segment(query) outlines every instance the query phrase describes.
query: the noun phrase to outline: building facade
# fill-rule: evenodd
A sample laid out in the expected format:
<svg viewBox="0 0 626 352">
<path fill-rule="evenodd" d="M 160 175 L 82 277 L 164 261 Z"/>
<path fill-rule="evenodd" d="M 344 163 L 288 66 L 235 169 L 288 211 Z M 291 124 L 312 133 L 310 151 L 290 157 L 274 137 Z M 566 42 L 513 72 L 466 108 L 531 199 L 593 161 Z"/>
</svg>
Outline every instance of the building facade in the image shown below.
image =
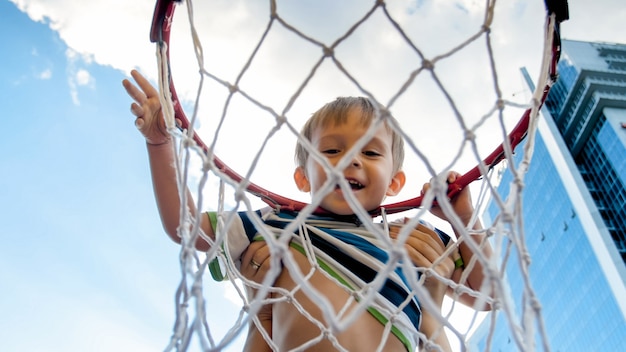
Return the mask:
<svg viewBox="0 0 626 352">
<path fill-rule="evenodd" d="M 529 267 L 531 287 L 541 306 L 542 323 L 535 322 L 534 351 L 626 351 L 626 49 L 626 45 L 563 40 L 558 80 L 551 90 L 539 121 L 532 161 L 524 180 L 522 215 L 527 248 L 532 261 Z M 495 326 L 486 320 L 470 340 L 470 350 L 517 351 L 519 347 L 504 314 L 498 311 Z M 524 293 L 523 276 L 517 265 L 508 265 L 506 271 L 507 282 L 514 302 L 522 302 Z M 512 178 L 510 172 L 503 171 L 498 193 L 507 196 Z M 485 223 L 490 223 L 500 211 L 491 203 L 484 215 Z M 518 255 L 514 252 L 507 262 L 516 263 Z M 522 313 L 520 307 L 514 308 L 519 323 Z M 539 334 L 545 332 L 545 341 Z M 524 344 L 534 343 L 525 339 Z"/>
</svg>

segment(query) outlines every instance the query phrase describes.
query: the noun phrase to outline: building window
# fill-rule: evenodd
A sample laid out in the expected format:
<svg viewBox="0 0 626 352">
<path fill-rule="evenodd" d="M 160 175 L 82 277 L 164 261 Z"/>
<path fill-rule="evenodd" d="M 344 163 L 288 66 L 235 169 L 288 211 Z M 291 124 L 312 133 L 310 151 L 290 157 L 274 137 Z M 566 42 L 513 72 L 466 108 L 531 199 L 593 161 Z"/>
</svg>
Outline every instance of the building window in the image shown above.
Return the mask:
<svg viewBox="0 0 626 352">
<path fill-rule="evenodd" d="M 576 163 L 605 223 L 621 254 L 624 261 L 626 261 L 626 225 L 623 220 L 626 216 L 626 210 L 623 203 L 626 198 L 626 188 L 610 161 L 606 153 L 607 153 L 600 144 L 599 137 L 604 128 L 611 128 L 606 123 L 606 117 L 601 114 L 589 137 L 580 153 L 576 159 Z"/>
</svg>

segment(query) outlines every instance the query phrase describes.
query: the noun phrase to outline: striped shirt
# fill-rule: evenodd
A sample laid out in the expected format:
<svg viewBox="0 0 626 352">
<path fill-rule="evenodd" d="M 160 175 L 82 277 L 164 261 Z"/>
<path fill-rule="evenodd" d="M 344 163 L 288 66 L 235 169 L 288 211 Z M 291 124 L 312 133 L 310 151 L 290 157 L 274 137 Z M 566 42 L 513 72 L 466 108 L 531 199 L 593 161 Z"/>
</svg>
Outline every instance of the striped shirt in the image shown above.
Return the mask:
<svg viewBox="0 0 626 352">
<path fill-rule="evenodd" d="M 314 253 L 317 262 L 321 268 L 352 292 L 360 291 L 374 280 L 379 272 L 388 272 L 386 279 L 378 289 L 372 302 L 367 309 L 383 326 L 393 318 L 392 331 L 405 345 L 410 352 L 417 347 L 421 312 L 419 304 L 400 265 L 396 263 L 392 268 L 388 268 L 389 255 L 386 249 L 390 243 L 373 234 L 363 226 L 356 216 L 325 216 L 311 215 L 297 226 L 291 235 L 290 246 L 305 255 L 308 251 Z M 261 238 L 261 232 L 279 237 L 285 228 L 297 217 L 298 213 L 289 211 L 277 212 L 270 208 L 265 208 L 254 212 L 238 212 L 229 227 L 224 245 L 225 252 L 237 265 L 241 265 L 240 257 L 250 243 Z M 451 238 L 425 222 L 419 225 L 436 232 L 446 246 Z M 251 216 L 261 219 L 264 227 L 262 231 L 258 231 Z M 216 213 L 208 213 L 212 224 L 216 224 Z M 382 231 L 382 224 L 372 224 L 380 227 Z"/>
</svg>

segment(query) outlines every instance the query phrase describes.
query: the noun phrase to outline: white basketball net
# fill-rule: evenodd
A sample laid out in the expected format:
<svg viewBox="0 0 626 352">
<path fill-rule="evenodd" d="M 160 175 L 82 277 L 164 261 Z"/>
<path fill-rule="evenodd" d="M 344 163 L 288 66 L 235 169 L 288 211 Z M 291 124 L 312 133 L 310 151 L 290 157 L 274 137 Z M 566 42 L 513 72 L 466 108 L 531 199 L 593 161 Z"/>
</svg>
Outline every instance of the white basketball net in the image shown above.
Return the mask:
<svg viewBox="0 0 626 352">
<path fill-rule="evenodd" d="M 490 259 L 481 256 L 481 247 L 467 240 L 475 254 L 473 263 L 465 263 L 467 272 L 478 262 L 487 269 L 484 287 L 496 290 L 494 299 L 439 276 L 459 294 L 465 292 L 480 298 L 478 305 L 489 301 L 508 319 L 515 342 L 520 350 L 533 350 L 538 336 L 544 336 L 540 309 L 527 279 L 523 302 L 515 301 L 508 291 L 503 269 L 508 265 L 518 265 L 524 273 L 529 261 L 507 262 L 510 252 L 517 251 L 520 258 L 527 258 L 520 210 L 522 181 L 532 154 L 535 117 L 541 89 L 521 104 L 502 95 L 494 51 L 494 16 L 498 13 L 493 0 L 481 6 L 472 3 L 467 19 L 473 30 L 456 31 L 456 37 L 437 37 L 438 30 L 456 26 L 458 13 L 443 14 L 425 34 L 419 27 L 418 5 L 437 7 L 441 4 L 373 1 L 366 6 L 347 9 L 338 2 L 323 10 L 328 20 L 301 29 L 289 10 L 298 4 L 256 2 L 251 8 L 263 8 L 263 14 L 244 12 L 240 17 L 192 8 L 190 0 L 185 3 L 189 17 L 191 44 L 200 78 L 194 87 L 177 83 L 178 89 L 196 89 L 191 126 L 213 129 L 201 136 L 210 147 L 206 153 L 192 141 L 193 130 L 180 131 L 176 128 L 169 90 L 170 67 L 163 46 L 158 51 L 160 85 L 167 126 L 179 143 L 177 150 L 177 167 L 182 204 L 186 204 L 188 186 L 196 196 L 198 210 L 214 209 L 219 213 L 215 243 L 207 253 L 198 253 L 193 246 L 196 236 L 205 236 L 198 229 L 199 219 L 191 217 L 187 208 L 180 209 L 184 221 L 178 232 L 183 241 L 180 259 L 182 276 L 176 295 L 176 319 L 173 335 L 166 350 L 187 350 L 194 344 L 207 351 L 227 349 L 234 340 L 243 336 L 262 305 L 287 300 L 299 307 L 295 292 L 272 286 L 282 266 L 297 273 L 288 241 L 303 219 L 315 210 L 324 193 L 317 194 L 286 229 L 278 235 L 266 230 L 260 217 L 252 218 L 258 230 L 272 250 L 272 268 L 261 286 L 242 277 L 234 264 L 238 259 L 226 255 L 222 247 L 233 220 L 232 212 L 259 209 L 258 200 L 245 192 L 249 181 L 266 186 L 273 192 L 283 194 L 284 179 L 264 178 L 263 174 L 278 175 L 276 164 L 285 164 L 289 180 L 292 168 L 290 154 L 303 121 L 318 107 L 340 95 L 364 95 L 386 107 L 381 112 L 391 114 L 386 121 L 405 138 L 406 151 L 415 161 L 404 168 L 409 178 L 416 180 L 420 186 L 407 186 L 407 197 L 417 197 L 422 184 L 432 178 L 433 190 L 425 195 L 421 208 L 401 215 L 409 219 L 398 242 L 390 242 L 384 226 L 377 226 L 371 221 L 363 221 L 363 225 L 390 253 L 387 271 L 382 270 L 374 281 L 350 294 L 358 300 L 358 308 L 336 312 L 307 281 L 312 272 L 305 272 L 294 278 L 300 290 L 319 305 L 321 317 L 302 309 L 301 313 L 321 328 L 318 338 L 334 339 L 333 334 L 352 324 L 363 310 L 375 304 L 373 297 L 393 269 L 411 262 L 403 248 L 403 240 L 427 212 L 436 196 L 447 215 L 453 212 L 446 196 L 445 174 L 452 169 L 462 172 L 476 164 L 499 143 L 521 115 L 520 109 L 534 105 L 523 161 L 517 167 L 507 162 L 515 178 L 505 199 L 495 192 L 497 180 L 483 167 L 484 176 L 473 191 L 477 218 L 486 201 L 492 198 L 501 209 L 501 215 L 491 224 L 483 224 L 496 254 Z M 407 278 L 423 309 L 437 313 L 453 344 L 464 350 L 470 333 L 484 316 L 471 310 L 459 328 L 452 317 L 458 302 L 439 310 L 422 286 L 425 278 L 437 274 L 429 268 L 421 268 L 422 275 Z M 206 281 L 208 265 L 216 258 L 220 260 L 241 308 L 225 329 L 222 317 L 213 316 L 214 298 L 206 299 L 217 284 Z M 213 161 L 214 153 L 240 173 L 245 172 L 245 181 L 235 182 L 216 167 Z M 265 22 L 261 32 L 233 31 L 230 25 L 249 22 Z M 448 248 L 448 255 L 472 233 L 455 217 L 451 223 L 461 235 L 454 246 Z M 275 155 L 270 150 L 274 139 L 289 135 L 291 145 L 277 144 L 288 153 Z M 437 107 L 429 111 L 422 96 L 428 90 L 438 91 Z M 221 52 L 219 44 L 235 47 L 238 40 L 251 40 L 238 54 Z M 433 117 L 446 114 L 449 118 L 445 127 L 429 125 Z M 350 197 L 350 202 L 361 220 L 369 220 L 369 215 Z M 287 58 L 271 71 L 271 55 L 262 56 L 272 52 Z M 447 140 L 428 140 L 430 129 L 442 130 Z M 206 43 L 197 27 L 201 23 L 213 27 Z M 240 140 L 226 137 L 229 122 L 240 131 Z M 543 55 L 543 66 L 549 63 L 551 45 L 548 34 Z M 234 61 L 238 70 L 220 72 L 217 68 L 228 61 Z M 309 2 L 300 5 L 314 16 L 321 4 Z M 423 347 L 437 349 L 425 335 L 417 333 Z M 293 41 L 299 41 L 312 50 L 301 53 Z M 474 73 L 467 79 L 451 79 L 460 72 Z M 312 270 L 326 273 L 315 260 L 310 259 Z M 260 329 L 271 348 L 277 348 L 268 333 Z M 248 299 L 245 286 L 256 288 L 256 295 Z M 245 110 L 237 111 L 239 104 L 256 109 L 251 115 Z M 487 80 L 488 84 L 467 82 L 477 76 Z M 316 343 L 314 338 L 295 350 L 304 350 Z M 446 156 L 433 156 L 438 149 L 451 150 Z M 539 82 L 549 82 L 544 66 Z M 505 142 L 506 159 L 511 159 L 513 153 Z M 365 51 L 357 47 L 366 41 L 372 41 Z M 341 175 L 341 165 L 328 173 Z M 179 9 L 177 22 L 186 22 Z M 304 69 L 303 74 L 294 74 L 296 66 Z M 232 158 L 225 157 L 234 147 L 236 152 Z M 432 85 L 418 89 L 426 80 Z M 215 7 L 229 7 L 223 1 Z M 396 11 L 406 5 L 410 11 Z M 257 142 L 247 140 L 253 134 Z M 304 252 L 313 251 L 305 245 Z"/>
</svg>

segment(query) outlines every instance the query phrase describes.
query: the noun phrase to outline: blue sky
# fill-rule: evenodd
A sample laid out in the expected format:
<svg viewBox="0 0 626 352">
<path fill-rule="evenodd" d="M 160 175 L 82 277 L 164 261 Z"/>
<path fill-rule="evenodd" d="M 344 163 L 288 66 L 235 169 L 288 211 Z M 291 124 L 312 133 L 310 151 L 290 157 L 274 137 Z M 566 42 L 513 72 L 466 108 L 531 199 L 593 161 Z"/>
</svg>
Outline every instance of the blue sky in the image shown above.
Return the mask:
<svg viewBox="0 0 626 352">
<path fill-rule="evenodd" d="M 174 292 L 179 279 L 178 246 L 164 236 L 153 199 L 144 142 L 135 129 L 129 110 L 130 101 L 121 86 L 121 81 L 133 66 L 155 75 L 154 49 L 147 39 L 152 7 L 151 0 L 121 13 L 141 20 L 126 23 L 120 17 L 112 27 L 128 30 L 128 36 L 114 36 L 119 49 L 94 34 L 92 40 L 80 41 L 91 34 L 68 31 L 62 16 L 78 18 L 85 9 L 57 6 L 62 9 L 47 13 L 45 2 L 19 1 L 32 17 L 7 0 L 0 0 L 2 56 L 0 68 L 0 90 L 2 97 L 0 152 L 0 293 L 0 351 L 160 351 L 166 346 L 174 320 Z M 566 38 L 626 42 L 623 29 L 624 6 L 620 1 L 597 1 L 594 8 L 582 9 L 582 5 L 572 1 L 572 14 L 601 14 L 607 18 L 573 20 L 565 26 L 577 29 Z M 216 317 L 230 316 L 238 307 L 221 296 L 221 289 L 216 289 L 208 299 L 218 303 L 211 308 Z M 49 2 L 51 10 L 58 2 Z M 99 26 L 98 32 L 110 30 Z"/>
<path fill-rule="evenodd" d="M 0 231 L 3 243 L 0 247 L 0 316 L 0 351 L 161 351 L 166 344 L 174 321 L 173 293 L 179 277 L 178 247 L 164 236 L 153 200 L 144 143 L 135 130 L 129 110 L 129 101 L 119 82 L 126 76 L 122 71 L 82 60 L 71 62 L 66 57 L 67 45 L 45 24 L 35 22 L 8 1 L 0 1 L 0 10 L 4 18 L 0 35 L 4 46 L 0 81 L 3 98 L 0 189 Z M 71 87 L 68 78 L 81 69 L 89 72 L 90 80 Z"/>
</svg>

